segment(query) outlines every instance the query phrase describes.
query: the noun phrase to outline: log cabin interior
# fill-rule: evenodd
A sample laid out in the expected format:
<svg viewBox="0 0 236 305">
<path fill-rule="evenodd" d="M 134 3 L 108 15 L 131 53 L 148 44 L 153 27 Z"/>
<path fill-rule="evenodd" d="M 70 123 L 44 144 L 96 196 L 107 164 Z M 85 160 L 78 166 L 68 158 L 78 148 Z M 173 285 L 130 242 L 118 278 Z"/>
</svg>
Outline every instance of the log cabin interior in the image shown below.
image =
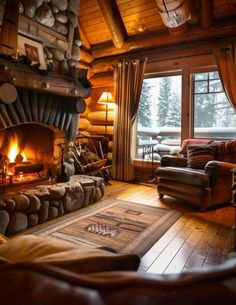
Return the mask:
<svg viewBox="0 0 236 305">
<path fill-rule="evenodd" d="M 169 304 L 173 303 L 194 304 L 215 302 L 219 304 L 236 304 L 236 227 L 236 0 L 13 0 L 2 0 L 0 4 L 0 197 L 0 288 L 2 299 L 9 304 L 15 304 L 19 298 L 26 304 L 56 304 L 74 303 L 93 304 Z M 112 206 L 100 222 L 86 222 L 85 230 L 93 237 L 80 241 L 82 230 L 72 239 L 78 226 L 59 231 L 67 220 L 71 226 L 76 217 L 92 221 L 95 211 L 101 216 L 105 206 Z M 144 236 L 126 240 L 126 245 L 116 249 L 116 244 L 123 232 L 119 225 L 130 231 L 142 228 L 137 235 Z M 151 225 L 142 213 L 142 206 L 146 212 L 164 214 Z M 124 219 L 120 215 L 117 207 L 131 204 Z M 111 240 L 107 244 L 102 242 L 105 237 Z"/>
</svg>

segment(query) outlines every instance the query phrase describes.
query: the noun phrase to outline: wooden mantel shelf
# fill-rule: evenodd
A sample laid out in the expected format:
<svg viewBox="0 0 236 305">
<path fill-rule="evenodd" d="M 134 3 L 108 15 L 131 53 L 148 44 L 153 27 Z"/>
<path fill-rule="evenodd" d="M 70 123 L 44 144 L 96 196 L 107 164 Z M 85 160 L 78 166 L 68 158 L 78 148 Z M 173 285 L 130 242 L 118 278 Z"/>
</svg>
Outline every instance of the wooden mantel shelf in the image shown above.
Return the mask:
<svg viewBox="0 0 236 305">
<path fill-rule="evenodd" d="M 0 83 L 7 82 L 17 87 L 29 89 L 34 89 L 41 92 L 54 94 L 62 96 L 67 96 L 74 97 L 87 98 L 90 94 L 91 88 L 83 86 L 82 82 L 87 80 L 79 78 L 77 79 L 71 78 L 60 74 L 50 73 L 47 75 L 43 75 L 39 72 L 34 70 L 26 65 L 17 62 L 9 61 L 4 59 L 0 59 Z"/>
</svg>

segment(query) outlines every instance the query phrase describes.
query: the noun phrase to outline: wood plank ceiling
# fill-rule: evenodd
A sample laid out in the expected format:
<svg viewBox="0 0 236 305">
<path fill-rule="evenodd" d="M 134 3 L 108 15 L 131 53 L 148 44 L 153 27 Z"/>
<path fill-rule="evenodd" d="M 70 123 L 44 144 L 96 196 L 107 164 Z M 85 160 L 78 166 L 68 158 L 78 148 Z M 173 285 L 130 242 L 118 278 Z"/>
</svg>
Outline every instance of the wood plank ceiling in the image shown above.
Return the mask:
<svg viewBox="0 0 236 305">
<path fill-rule="evenodd" d="M 199 40 L 211 38 L 221 38 L 229 36 L 235 36 L 236 32 L 236 0 L 136 0 L 81 0 L 79 14 L 78 18 L 81 32 L 83 31 L 82 40 L 86 50 L 91 47 L 90 51 L 94 58 L 98 58 L 130 52 L 136 50 L 181 43 L 181 42 Z M 185 5 L 189 5 L 191 12 L 191 17 L 186 22 L 187 28 L 177 27 L 178 31 L 172 31 L 165 25 L 158 9 L 158 2 L 165 6 L 172 5 L 179 7 Z"/>
</svg>

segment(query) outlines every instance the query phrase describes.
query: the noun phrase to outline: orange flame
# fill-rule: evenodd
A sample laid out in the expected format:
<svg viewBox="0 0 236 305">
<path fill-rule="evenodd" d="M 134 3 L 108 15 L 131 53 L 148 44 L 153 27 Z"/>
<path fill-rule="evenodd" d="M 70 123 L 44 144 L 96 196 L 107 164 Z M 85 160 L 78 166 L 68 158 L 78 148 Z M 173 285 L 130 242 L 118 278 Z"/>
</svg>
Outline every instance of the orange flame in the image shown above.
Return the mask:
<svg viewBox="0 0 236 305">
<path fill-rule="evenodd" d="M 24 153 L 20 151 L 19 141 L 17 136 L 15 133 L 15 135 L 10 137 L 9 146 L 8 156 L 10 161 L 10 162 L 14 162 L 17 155 L 18 154 L 20 153 L 22 155 L 23 159 L 23 161 L 26 161 L 26 157 Z"/>
</svg>

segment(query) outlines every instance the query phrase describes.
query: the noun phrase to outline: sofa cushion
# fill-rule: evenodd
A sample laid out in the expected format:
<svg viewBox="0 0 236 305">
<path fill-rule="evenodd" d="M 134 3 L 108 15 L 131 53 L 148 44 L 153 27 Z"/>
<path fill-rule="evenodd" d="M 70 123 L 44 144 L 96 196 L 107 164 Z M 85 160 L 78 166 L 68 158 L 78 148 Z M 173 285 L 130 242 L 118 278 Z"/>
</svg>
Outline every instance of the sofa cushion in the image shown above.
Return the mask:
<svg viewBox="0 0 236 305">
<path fill-rule="evenodd" d="M 212 161 L 215 159 L 215 150 L 214 146 L 208 145 L 188 145 L 187 152 L 187 161 L 188 167 L 195 169 L 204 169 L 207 162 Z"/>
<path fill-rule="evenodd" d="M 216 143 L 214 146 L 215 148 L 215 159 L 219 161 L 234 163 L 236 163 L 236 140 L 231 140 L 229 141 Z"/>
<path fill-rule="evenodd" d="M 185 139 L 185 141 L 184 139 L 182 143 L 181 150 L 180 149 L 179 153 L 184 155 L 185 157 L 187 154 L 187 149 L 188 145 L 197 144 L 209 144 L 213 142 L 212 140 L 206 139 Z"/>
<path fill-rule="evenodd" d="M 120 255 L 100 249 L 90 247 L 83 245 L 78 246 L 68 242 L 55 239 L 49 237 L 44 239 L 33 235 L 25 235 L 13 238 L 6 243 L 0 245 L 0 265 L 6 262 L 15 263 L 45 263 L 56 266 L 79 273 L 84 273 L 105 271 L 118 270 L 137 270 L 141 259 L 136 255 L 132 254 Z"/>
</svg>

